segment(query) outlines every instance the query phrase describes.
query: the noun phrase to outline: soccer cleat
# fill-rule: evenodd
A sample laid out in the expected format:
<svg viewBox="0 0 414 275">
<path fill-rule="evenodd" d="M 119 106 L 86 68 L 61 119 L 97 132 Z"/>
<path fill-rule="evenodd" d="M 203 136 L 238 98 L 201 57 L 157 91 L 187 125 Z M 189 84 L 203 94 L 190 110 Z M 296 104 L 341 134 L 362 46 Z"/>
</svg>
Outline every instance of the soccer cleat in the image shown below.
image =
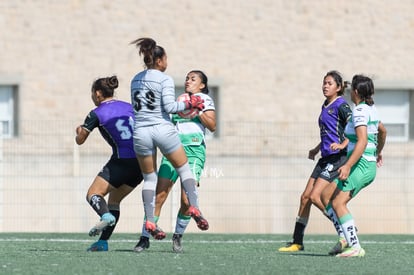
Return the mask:
<svg viewBox="0 0 414 275">
<path fill-rule="evenodd" d="M 196 207 L 192 206 L 191 205 L 188 211 L 190 216 L 195 220 L 198 227 L 200 229 L 204 231 L 209 229 L 209 225 L 207 220 L 203 217 L 200 211 Z"/>
<path fill-rule="evenodd" d="M 150 242 L 148 237 L 142 236 L 141 236 L 139 241 L 135 247 L 134 246 L 134 251 L 138 253 L 139 253 L 149 248 L 150 246 Z"/>
<path fill-rule="evenodd" d="M 362 248 L 356 248 L 350 247 L 346 249 L 341 253 L 336 255 L 336 257 L 348 258 L 349 257 L 364 257 L 365 255 L 365 250 Z"/>
<path fill-rule="evenodd" d="M 278 249 L 279 252 L 292 252 L 303 251 L 304 249 L 304 248 L 303 244 L 297 244 L 290 242 L 288 242 L 285 246 Z"/>
<path fill-rule="evenodd" d="M 95 236 L 100 234 L 106 227 L 115 225 L 116 221 L 116 218 L 109 212 L 102 215 L 100 222 L 97 223 L 89 232 L 89 236 Z"/>
<path fill-rule="evenodd" d="M 108 251 L 108 244 L 107 240 L 98 240 L 98 241 L 92 244 L 87 250 L 87 251 L 92 252 L 97 252 Z"/>
<path fill-rule="evenodd" d="M 181 243 L 182 235 L 183 234 L 173 234 L 172 240 L 173 244 L 172 248 L 174 253 L 182 253 L 183 251 Z"/>
<path fill-rule="evenodd" d="M 161 240 L 165 238 L 166 236 L 165 232 L 163 232 L 163 230 L 154 223 L 149 221 L 146 221 L 145 226 L 146 231 L 147 231 L 157 240 Z"/>
<path fill-rule="evenodd" d="M 344 250 L 348 245 L 346 239 L 342 237 L 340 237 L 338 241 L 333 248 L 329 251 L 329 255 L 336 255 L 342 253 Z"/>
</svg>

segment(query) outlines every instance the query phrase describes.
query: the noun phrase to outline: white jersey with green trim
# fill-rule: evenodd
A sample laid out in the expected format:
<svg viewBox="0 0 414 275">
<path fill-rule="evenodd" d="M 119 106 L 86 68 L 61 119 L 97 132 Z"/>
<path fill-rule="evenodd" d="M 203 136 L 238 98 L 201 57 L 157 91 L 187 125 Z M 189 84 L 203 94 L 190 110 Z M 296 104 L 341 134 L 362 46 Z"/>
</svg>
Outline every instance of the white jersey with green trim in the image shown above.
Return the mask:
<svg viewBox="0 0 414 275">
<path fill-rule="evenodd" d="M 201 122 L 198 116 L 192 119 L 186 119 L 181 117 L 177 114 L 172 115 L 172 120 L 175 125 L 180 137 L 183 146 L 196 145 L 194 146 L 200 145 L 204 142 L 205 138 L 205 126 Z M 215 111 L 215 107 L 214 102 L 211 97 L 206 94 L 202 93 L 198 93 L 193 95 L 201 97 L 204 101 L 204 109 L 201 111 L 203 112 L 211 110 Z"/>
<path fill-rule="evenodd" d="M 357 139 L 355 128 L 359 126 L 367 126 L 368 143 L 363 153 L 362 157 L 369 161 L 376 161 L 377 157 L 377 148 L 378 140 L 377 142 L 378 127 L 380 120 L 376 107 L 374 105 L 370 106 L 363 102 L 353 108 L 352 117 L 349 121 L 345 129 L 345 136 L 349 139 L 348 150 L 348 155 L 350 155 L 354 150 Z"/>
</svg>

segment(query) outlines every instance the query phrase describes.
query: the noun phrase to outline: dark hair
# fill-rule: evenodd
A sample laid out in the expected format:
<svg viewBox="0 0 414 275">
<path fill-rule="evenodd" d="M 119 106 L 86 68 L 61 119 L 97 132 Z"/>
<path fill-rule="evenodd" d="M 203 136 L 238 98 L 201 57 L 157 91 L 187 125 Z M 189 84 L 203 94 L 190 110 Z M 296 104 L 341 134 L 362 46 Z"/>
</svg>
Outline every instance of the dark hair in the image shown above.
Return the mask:
<svg viewBox="0 0 414 275">
<path fill-rule="evenodd" d="M 358 75 L 354 75 L 352 80 L 352 84 L 351 86 L 353 90 L 357 90 L 359 97 L 368 105 L 373 105 L 374 103 L 372 96 L 374 93 L 374 85 L 372 79 L 366 76 L 360 74 Z"/>
<path fill-rule="evenodd" d="M 143 60 L 147 68 L 153 68 L 157 59 L 161 58 L 166 54 L 164 48 L 156 44 L 156 41 L 151 38 L 140 38 L 131 42 L 130 44 L 134 44 L 139 50 L 139 56 L 143 55 L 144 56 Z"/>
<path fill-rule="evenodd" d="M 201 91 L 202 93 L 207 94 L 209 93 L 208 84 L 208 79 L 204 72 L 203 72 L 200 70 L 193 70 L 188 73 L 195 73 L 201 78 L 201 82 L 205 85 L 203 89 Z"/>
<path fill-rule="evenodd" d="M 100 90 L 102 92 L 102 96 L 105 98 L 112 97 L 114 94 L 114 90 L 118 87 L 119 83 L 117 77 L 118 76 L 112 76 L 110 77 L 100 78 L 94 81 L 92 85 L 92 92 L 97 92 L 95 91 Z"/>
<path fill-rule="evenodd" d="M 341 75 L 338 71 L 334 70 L 332 70 L 328 72 L 327 73 L 324 78 L 324 80 L 327 76 L 331 76 L 334 80 L 339 88 L 340 86 L 341 88 L 341 89 L 338 93 L 338 95 L 343 95 L 346 87 L 347 87 L 348 83 L 346 80 L 344 83 Z"/>
</svg>

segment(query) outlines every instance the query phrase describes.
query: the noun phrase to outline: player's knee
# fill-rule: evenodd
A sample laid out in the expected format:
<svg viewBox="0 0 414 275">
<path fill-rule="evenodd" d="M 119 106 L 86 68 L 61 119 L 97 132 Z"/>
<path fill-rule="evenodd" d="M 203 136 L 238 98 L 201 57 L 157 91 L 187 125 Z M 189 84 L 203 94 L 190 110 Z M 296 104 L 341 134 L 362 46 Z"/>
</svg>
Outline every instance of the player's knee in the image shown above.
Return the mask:
<svg viewBox="0 0 414 275">
<path fill-rule="evenodd" d="M 331 202 L 332 207 L 335 211 L 342 207 L 344 205 L 346 205 L 344 203 L 337 199 L 333 199 Z"/>
<path fill-rule="evenodd" d="M 313 205 L 314 204 L 318 204 L 320 200 L 320 196 L 317 194 L 311 194 L 309 197 L 309 198 Z"/>
<path fill-rule="evenodd" d="M 301 203 L 302 205 L 306 205 L 310 200 L 310 196 L 309 195 L 304 193 L 304 194 L 301 195 Z"/>
<path fill-rule="evenodd" d="M 161 207 L 162 207 L 164 203 L 167 198 L 167 194 L 165 193 L 159 193 L 161 194 L 157 194 L 156 199 L 156 206 Z"/>
</svg>

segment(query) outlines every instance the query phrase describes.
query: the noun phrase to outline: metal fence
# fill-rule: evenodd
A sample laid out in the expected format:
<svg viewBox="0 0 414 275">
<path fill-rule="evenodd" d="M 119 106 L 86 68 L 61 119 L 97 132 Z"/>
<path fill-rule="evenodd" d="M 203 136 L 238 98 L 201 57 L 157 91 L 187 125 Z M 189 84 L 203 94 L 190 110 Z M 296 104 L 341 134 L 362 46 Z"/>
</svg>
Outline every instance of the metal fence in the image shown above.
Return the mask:
<svg viewBox="0 0 414 275">
<path fill-rule="evenodd" d="M 219 136 L 207 140 L 207 161 L 199 189 L 201 209 L 211 225 L 209 233 L 288 233 L 292 232 L 299 204 L 300 195 L 316 162 L 307 159 L 308 150 L 318 143 L 318 131 L 316 123 L 268 122 L 227 122 L 220 125 Z M 0 140 L 0 232 L 86 232 L 99 219 L 85 200 L 86 192 L 94 177 L 109 158 L 111 150 L 95 130 L 81 147 L 74 143 L 74 131 L 78 122 L 68 121 L 25 121 L 20 124 L 18 137 Z M 388 143 L 384 151 L 384 166 L 378 170 L 377 179 L 351 202 L 350 207 L 360 231 L 364 233 L 414 233 L 414 216 L 412 212 L 414 197 L 414 170 L 413 143 Z M 121 232 L 140 232 L 143 218 L 143 210 L 140 186 L 121 203 L 121 216 L 116 231 Z M 167 232 L 173 231 L 179 202 L 179 185 L 176 185 L 161 214 L 159 224 Z M 308 233 L 334 233 L 334 229 L 328 220 L 314 207 L 307 230 Z M 188 232 L 198 232 L 193 222 L 189 227 Z"/>
</svg>

